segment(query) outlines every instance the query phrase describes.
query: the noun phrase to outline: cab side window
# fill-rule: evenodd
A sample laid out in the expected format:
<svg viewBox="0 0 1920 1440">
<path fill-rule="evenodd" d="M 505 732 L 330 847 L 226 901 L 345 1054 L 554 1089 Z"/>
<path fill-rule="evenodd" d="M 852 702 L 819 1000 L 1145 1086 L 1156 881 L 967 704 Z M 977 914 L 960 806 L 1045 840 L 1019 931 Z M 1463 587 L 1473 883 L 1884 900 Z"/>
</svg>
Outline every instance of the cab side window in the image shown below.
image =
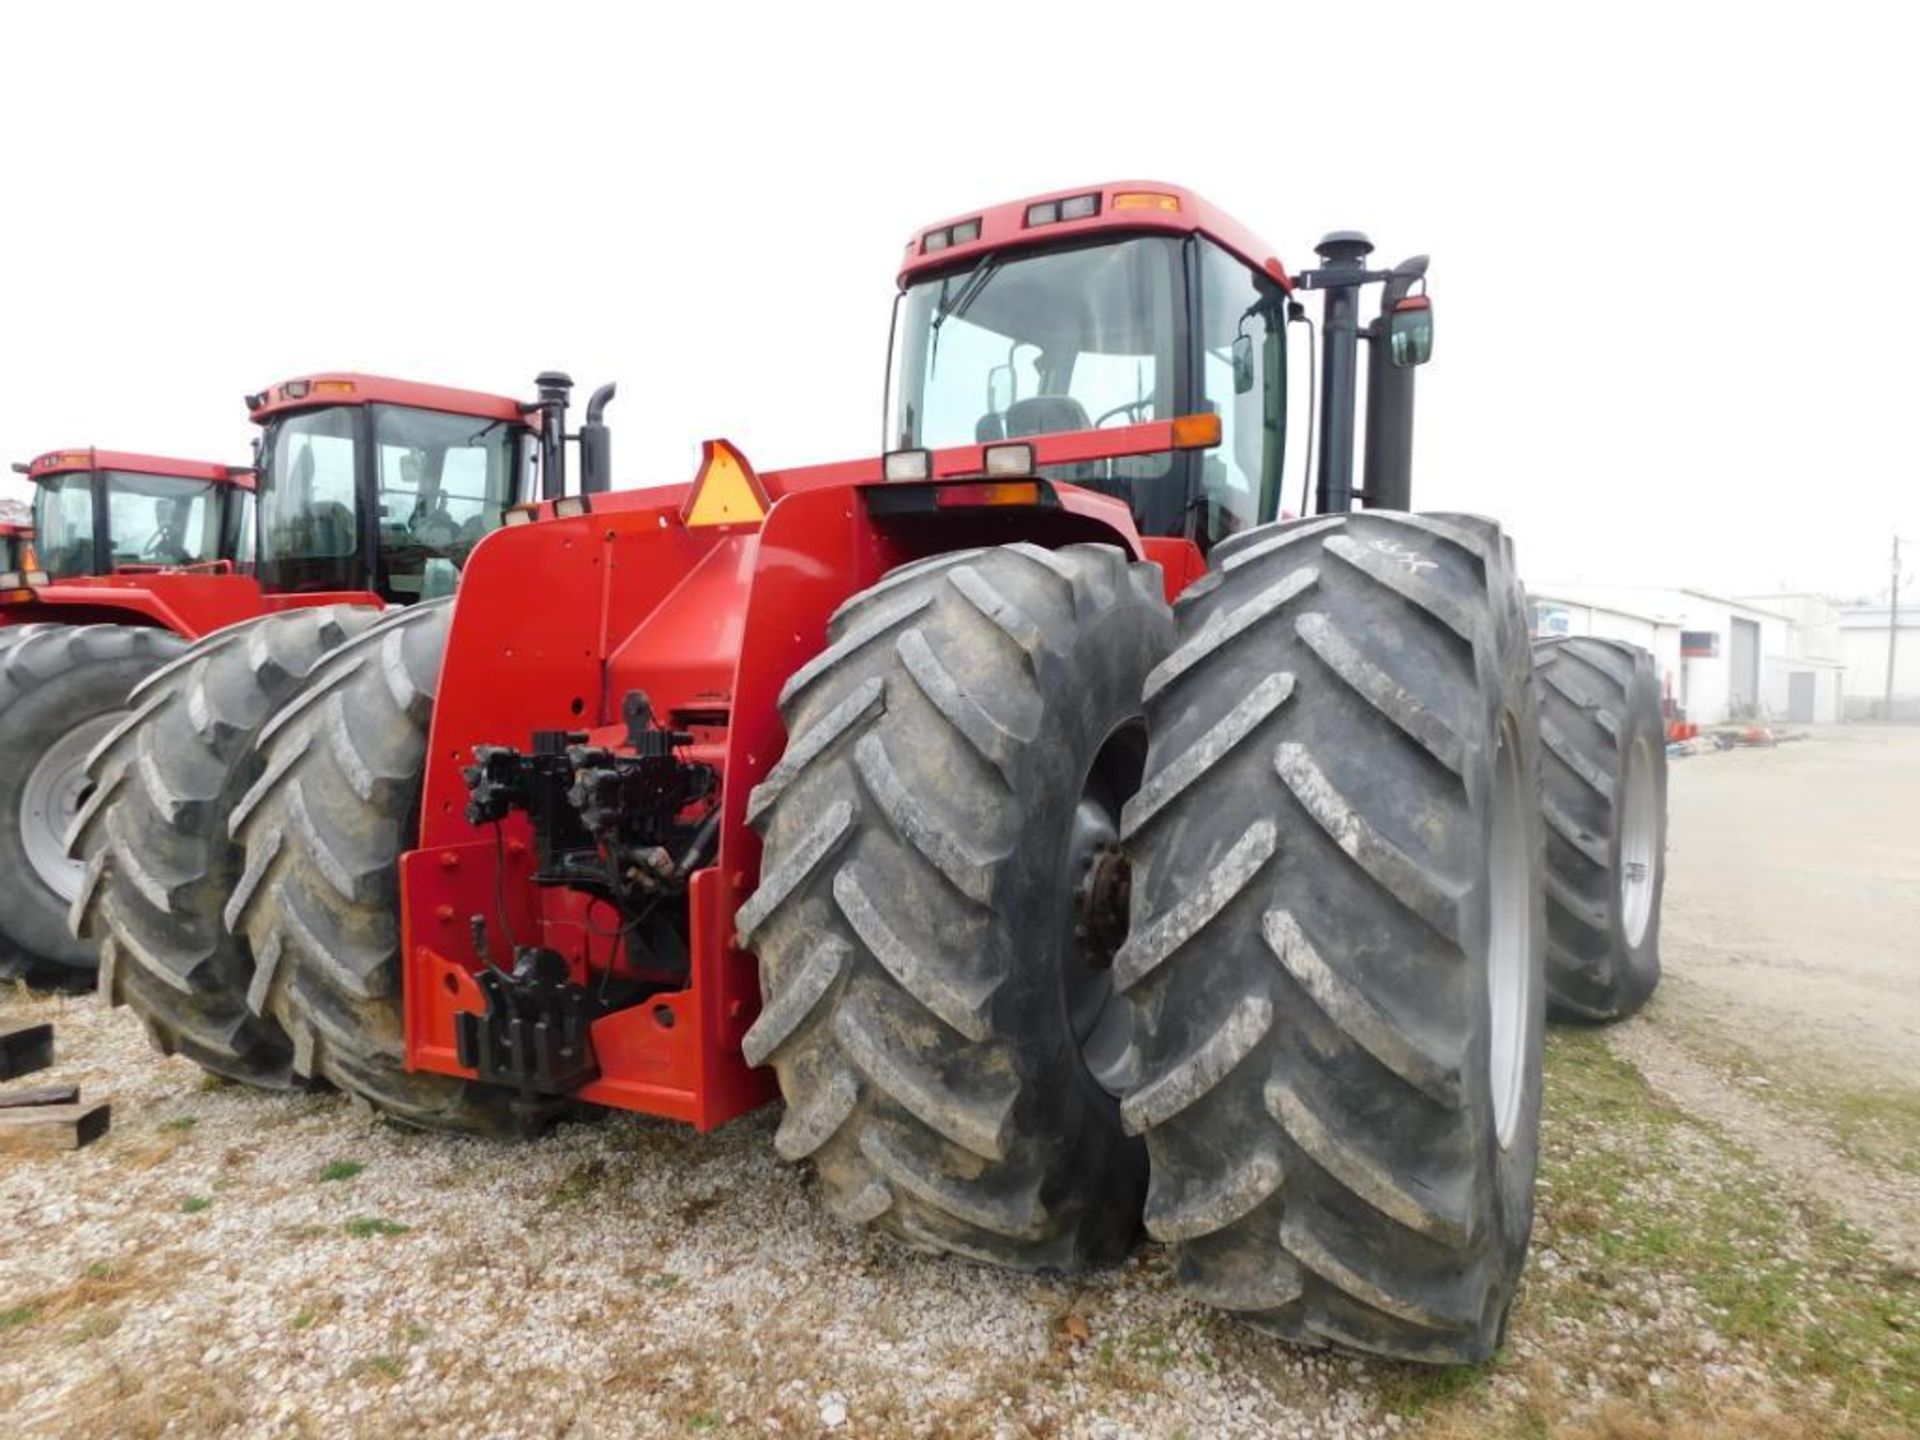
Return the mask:
<svg viewBox="0 0 1920 1440">
<path fill-rule="evenodd" d="M 1222 444 L 1202 453 L 1200 542 L 1204 549 L 1236 532 L 1275 517 L 1284 447 L 1286 297 L 1278 283 L 1208 240 L 1200 240 L 1202 391 L 1208 409 L 1221 417 Z"/>
</svg>

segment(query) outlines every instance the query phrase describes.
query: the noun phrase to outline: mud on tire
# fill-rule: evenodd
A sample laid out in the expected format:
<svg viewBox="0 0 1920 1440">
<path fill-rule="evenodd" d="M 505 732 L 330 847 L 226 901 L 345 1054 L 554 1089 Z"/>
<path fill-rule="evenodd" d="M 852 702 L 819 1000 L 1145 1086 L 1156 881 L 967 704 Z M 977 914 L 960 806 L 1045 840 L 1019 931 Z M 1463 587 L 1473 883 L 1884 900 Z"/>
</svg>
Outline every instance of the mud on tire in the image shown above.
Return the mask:
<svg viewBox="0 0 1920 1440">
<path fill-rule="evenodd" d="M 764 1009 L 744 1042 L 748 1061 L 773 1065 L 787 1106 L 775 1143 L 785 1159 L 814 1161 L 833 1212 L 915 1244 L 1012 1267 L 1070 1269 L 1120 1257 L 1137 1234 L 1146 1158 L 1091 1068 L 1125 1072 L 1124 1015 L 1073 929 L 1088 855 L 1111 836 L 1144 754 L 1139 686 L 1172 639 L 1158 571 L 1103 545 L 1049 551 L 1024 544 L 947 555 L 899 569 L 842 607 L 831 622 L 828 648 L 789 679 L 780 702 L 790 739 L 784 756 L 750 798 L 749 817 L 766 835 L 759 890 L 738 912 L 738 932 L 760 959 Z"/>
<path fill-rule="evenodd" d="M 256 969 L 247 997 L 254 1014 L 277 1024 L 291 1040 L 293 1074 L 330 1083 L 398 1122 L 423 1128 L 482 1134 L 518 1131 L 509 1092 L 451 1077 L 405 1071 L 399 951 L 398 862 L 417 834 L 427 739 L 452 604 L 438 600 L 391 613 L 326 658 L 263 730 L 256 745 L 261 776 L 232 813 L 231 832 L 244 849 L 245 867 L 224 913 L 229 927 L 247 939 Z"/>
<path fill-rule="evenodd" d="M 261 617 L 211 634 L 143 681 L 130 697 L 132 712 L 91 755 L 88 769 L 93 791 L 69 834 L 69 848 L 87 870 L 71 914 L 76 934 L 100 942 L 100 992 L 110 1003 L 130 1005 L 162 1053 L 182 1055 L 216 1074 L 270 1088 L 284 1087 L 290 1079 L 291 1046 L 278 1025 L 249 1011 L 246 995 L 254 970 L 244 945 L 223 923 L 222 908 L 241 872 L 242 856 L 227 829 L 232 808 L 258 776 L 253 744 L 261 728 L 319 659 L 376 621 L 376 609 L 329 606 Z"/>
<path fill-rule="evenodd" d="M 1146 1228 L 1175 1247 L 1179 1280 L 1191 1294 L 1282 1337 L 1428 1362 L 1480 1362 L 1502 1334 L 1529 1238 L 1540 1098 L 1542 884 L 1535 728 L 1524 617 L 1504 538 L 1485 520 L 1366 512 L 1278 524 L 1235 537 L 1177 606 L 1179 645 L 1146 681 L 1153 740 L 1144 784 L 1125 814 L 1134 867 L 1132 934 L 1114 969 L 1130 1003 L 1142 1077 L 1122 1108 L 1152 1156 Z"/>
<path fill-rule="evenodd" d="M 40 624 L 25 627 L 0 653 L 0 976 L 72 988 L 93 983 L 97 947 L 72 935 L 68 922 L 69 907 L 82 882 L 82 868 L 66 859 L 64 836 L 86 795 L 85 757 L 127 711 L 129 693 L 143 678 L 187 648 L 184 641 L 168 631 L 141 626 Z"/>
<path fill-rule="evenodd" d="M 1658 682 L 1650 653 L 1624 642 L 1590 636 L 1536 641 L 1534 663 L 1543 747 L 1542 802 L 1547 831 L 1548 1009 L 1555 1018 L 1602 1023 L 1625 1018 L 1643 1007 L 1660 980 L 1659 923 L 1665 876 L 1667 761 Z"/>
</svg>

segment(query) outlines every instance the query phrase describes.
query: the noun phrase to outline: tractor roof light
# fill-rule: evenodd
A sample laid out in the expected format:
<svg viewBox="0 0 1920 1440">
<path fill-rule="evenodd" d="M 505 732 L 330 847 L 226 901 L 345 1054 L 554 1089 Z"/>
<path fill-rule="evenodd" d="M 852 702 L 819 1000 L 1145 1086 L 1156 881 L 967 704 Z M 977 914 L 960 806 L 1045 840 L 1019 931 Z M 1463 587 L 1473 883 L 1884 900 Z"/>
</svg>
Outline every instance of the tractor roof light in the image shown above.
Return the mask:
<svg viewBox="0 0 1920 1440">
<path fill-rule="evenodd" d="M 509 527 L 533 523 L 537 517 L 538 505 L 536 501 L 509 506 L 503 513 L 503 525 Z"/>
<path fill-rule="evenodd" d="M 1026 208 L 1024 225 L 1029 228 L 1061 222 L 1093 218 L 1100 213 L 1101 195 L 1097 192 L 1060 199 L 1034 203 Z"/>
<path fill-rule="evenodd" d="M 578 518 L 591 513 L 591 505 L 589 497 L 583 494 L 559 497 L 553 503 L 553 513 L 556 518 L 563 519 Z"/>
<path fill-rule="evenodd" d="M 0 572 L 0 590 L 11 590 L 21 588 L 23 584 L 21 574 L 15 570 L 7 572 Z"/>
<path fill-rule="evenodd" d="M 1179 196 L 1163 192 L 1123 192 L 1113 195 L 1109 208 L 1114 211 L 1131 210 L 1154 210 L 1170 213 L 1179 213 L 1181 209 Z"/>
<path fill-rule="evenodd" d="M 931 453 L 924 449 L 910 449 L 890 452 L 883 457 L 883 478 L 890 483 L 926 481 L 932 478 Z"/>
<path fill-rule="evenodd" d="M 43 588 L 49 585 L 51 579 L 46 572 L 38 570 L 32 570 L 24 573 L 22 578 L 27 586 L 33 588 Z"/>
<path fill-rule="evenodd" d="M 984 452 L 983 465 L 985 474 L 996 477 L 1017 476 L 1023 477 L 1032 475 L 1034 470 L 1034 454 L 1032 445 L 1025 443 L 1009 443 L 987 446 Z"/>
<path fill-rule="evenodd" d="M 921 241 L 922 254 L 934 254 L 956 246 L 973 243 L 981 239 L 982 229 L 981 219 L 977 217 L 926 232 Z"/>
</svg>

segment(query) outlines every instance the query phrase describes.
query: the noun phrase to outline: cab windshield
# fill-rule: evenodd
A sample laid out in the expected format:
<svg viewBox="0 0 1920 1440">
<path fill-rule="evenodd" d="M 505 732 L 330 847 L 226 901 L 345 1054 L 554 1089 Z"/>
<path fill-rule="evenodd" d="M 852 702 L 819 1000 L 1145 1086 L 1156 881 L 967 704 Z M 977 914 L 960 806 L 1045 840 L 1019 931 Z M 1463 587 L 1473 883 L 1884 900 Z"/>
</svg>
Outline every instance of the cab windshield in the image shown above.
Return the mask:
<svg viewBox="0 0 1920 1440">
<path fill-rule="evenodd" d="M 898 301 L 889 405 L 889 448 L 939 448 L 1170 419 L 1175 415 L 1183 376 L 1179 316 L 1183 312 L 1181 246 L 1175 238 L 1155 236 L 1024 255 L 988 255 L 968 268 L 911 284 Z M 1049 474 L 1128 499 L 1144 532 L 1168 533 L 1180 525 L 1184 502 L 1172 455 L 1162 454 L 1051 468 Z"/>
<path fill-rule="evenodd" d="M 220 489 L 214 482 L 109 470 L 104 475 L 110 559 L 115 569 L 131 566 L 176 567 L 206 563 L 220 558 Z"/>
<path fill-rule="evenodd" d="M 22 540 L 18 533 L 10 530 L 0 533 L 0 571 L 16 572 L 20 567 Z"/>
<path fill-rule="evenodd" d="M 33 523 L 36 533 L 35 552 L 41 568 L 51 579 L 69 578 L 91 574 L 95 569 L 92 472 L 79 471 L 38 478 L 33 507 Z"/>
<path fill-rule="evenodd" d="M 513 423 L 399 406 L 333 406 L 300 412 L 270 422 L 264 436 L 259 491 L 259 572 L 266 587 L 289 592 L 375 588 L 391 599 L 414 599 L 447 591 L 476 543 L 499 523 L 511 497 L 522 426 Z M 371 524 L 357 497 L 373 495 Z"/>
</svg>

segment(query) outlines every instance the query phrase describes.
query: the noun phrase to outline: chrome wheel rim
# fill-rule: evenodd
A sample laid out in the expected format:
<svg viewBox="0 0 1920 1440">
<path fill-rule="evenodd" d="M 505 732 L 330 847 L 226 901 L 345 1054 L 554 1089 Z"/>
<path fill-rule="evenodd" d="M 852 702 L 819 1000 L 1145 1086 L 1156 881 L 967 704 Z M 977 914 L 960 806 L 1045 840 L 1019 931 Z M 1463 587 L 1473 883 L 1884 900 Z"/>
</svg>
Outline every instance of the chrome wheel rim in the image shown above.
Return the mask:
<svg viewBox="0 0 1920 1440">
<path fill-rule="evenodd" d="M 1629 749 L 1621 782 L 1623 796 L 1620 824 L 1619 891 L 1623 933 L 1628 946 L 1636 949 L 1644 939 L 1651 919 L 1660 859 L 1658 851 L 1658 808 L 1655 790 L 1655 769 L 1649 740 L 1643 735 Z"/>
<path fill-rule="evenodd" d="M 1534 1003 L 1533 950 L 1533 915 L 1526 787 L 1524 783 L 1515 727 L 1510 719 L 1502 724 L 1495 760 L 1489 875 L 1489 919 L 1486 964 L 1489 1017 L 1489 1083 L 1497 1140 L 1503 1150 L 1509 1146 L 1517 1128 L 1526 1086 L 1528 1017 Z"/>
<path fill-rule="evenodd" d="M 81 861 L 68 857 L 66 834 L 92 788 L 85 763 L 94 746 L 122 717 L 118 711 L 93 718 L 67 732 L 45 750 L 27 778 L 22 794 L 19 823 L 23 851 L 38 880 L 61 899 L 70 902 L 79 894 L 85 868 Z"/>
</svg>

